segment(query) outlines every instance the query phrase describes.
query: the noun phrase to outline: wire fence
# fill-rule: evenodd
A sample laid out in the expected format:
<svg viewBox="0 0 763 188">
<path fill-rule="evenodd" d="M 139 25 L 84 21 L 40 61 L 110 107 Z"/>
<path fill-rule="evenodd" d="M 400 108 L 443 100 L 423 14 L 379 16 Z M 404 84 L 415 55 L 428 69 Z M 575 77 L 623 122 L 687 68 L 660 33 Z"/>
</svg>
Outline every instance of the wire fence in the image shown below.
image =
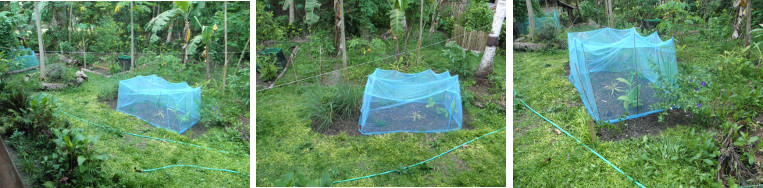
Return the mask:
<svg viewBox="0 0 763 188">
<path fill-rule="evenodd" d="M 380 58 L 362 63 L 355 65 L 349 66 L 344 68 L 336 69 L 331 71 L 308 77 L 296 80 L 286 83 L 275 85 L 273 87 L 265 88 L 257 90 L 257 92 L 265 91 L 269 90 L 283 86 L 292 84 L 315 78 L 329 74 L 333 74 L 335 72 L 353 68 L 369 64 L 375 62 L 406 54 L 421 49 L 427 48 L 453 39 L 464 36 L 466 33 L 463 34 L 458 36 L 454 36 L 448 39 L 443 40 L 433 43 L 421 47 L 395 54 Z"/>
</svg>

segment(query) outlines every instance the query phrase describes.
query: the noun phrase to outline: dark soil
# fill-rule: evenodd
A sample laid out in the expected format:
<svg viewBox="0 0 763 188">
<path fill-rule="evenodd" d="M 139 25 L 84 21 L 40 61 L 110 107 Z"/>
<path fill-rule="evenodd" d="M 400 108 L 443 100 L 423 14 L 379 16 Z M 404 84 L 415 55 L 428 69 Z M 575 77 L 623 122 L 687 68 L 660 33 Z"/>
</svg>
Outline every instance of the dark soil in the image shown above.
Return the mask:
<svg viewBox="0 0 763 188">
<path fill-rule="evenodd" d="M 657 135 L 665 129 L 681 124 L 682 125 L 686 125 L 690 123 L 692 116 L 691 114 L 680 109 L 668 110 L 663 122 L 658 122 L 658 116 L 660 113 L 651 114 L 643 117 L 626 120 L 611 125 L 611 127 L 605 126 L 600 126 L 600 129 L 596 133 L 599 139 L 603 141 L 615 141 L 630 138 L 637 138 L 646 135 Z M 614 127 L 619 127 L 620 130 L 616 130 Z"/>
<path fill-rule="evenodd" d="M 570 69 L 571 71 L 570 67 L 569 62 L 563 66 L 565 71 L 565 77 L 568 77 L 570 74 Z"/>
<path fill-rule="evenodd" d="M 337 135 L 343 132 L 351 136 L 358 136 L 362 135 L 359 131 L 359 122 L 360 114 L 352 116 L 352 117 L 334 121 L 334 123 L 328 126 L 325 130 L 321 131 L 317 131 L 317 120 L 313 119 L 312 131 L 317 132 L 326 135 Z M 462 129 L 471 130 L 475 127 L 470 123 L 472 119 L 468 112 L 464 112 L 463 116 Z M 394 119 L 398 121 L 407 123 L 411 123 L 411 118 L 405 116 L 411 116 L 410 111 L 406 111 L 410 113 L 401 116 L 393 114 Z M 414 132 L 418 131 L 425 125 L 420 123 L 415 125 L 416 128 L 408 127 L 400 130 L 408 130 Z M 425 119 L 416 121 L 426 123 L 427 126 L 430 122 L 434 124 L 432 121 L 426 122 L 426 116 L 422 113 L 418 113 L 425 118 Z M 367 125 L 372 125 L 374 122 L 369 121 Z M 433 112 L 435 116 L 433 117 L 441 116 Z M 419 104 L 426 108 L 425 104 Z M 447 124 L 447 121 L 443 120 L 445 123 L 442 124 Z M 387 127 L 393 127 L 392 125 Z M 405 126 L 409 126 L 409 124 Z"/>
<path fill-rule="evenodd" d="M 118 101 L 118 95 L 116 94 L 114 94 L 113 97 L 98 97 L 98 101 L 101 102 L 106 103 L 110 108 L 111 109 L 116 110 L 116 108 Z"/>
<path fill-rule="evenodd" d="M 327 135 L 336 135 L 341 134 L 342 131 L 351 136 L 360 136 L 361 134 L 358 129 L 359 127 L 359 113 L 358 115 L 354 115 L 349 118 L 341 119 L 343 120 L 336 120 L 324 130 L 322 131 L 317 130 L 318 125 L 317 124 L 317 120 L 313 119 L 313 123 L 312 130 L 319 133 Z"/>
<path fill-rule="evenodd" d="M 620 73 L 604 72 L 598 72 L 596 73 L 591 73 L 591 86 L 593 90 L 594 96 L 588 100 L 595 100 L 596 105 L 600 120 L 614 120 L 626 114 L 622 101 L 617 99 L 620 96 L 625 95 L 628 89 L 628 85 L 615 80 L 618 78 L 628 79 L 629 75 Z M 648 106 L 661 101 L 659 97 L 655 96 L 655 91 L 649 86 L 650 82 L 645 78 L 639 77 L 637 83 L 634 83 L 634 87 L 637 85 L 642 85 L 638 96 L 643 105 L 635 106 L 636 107 L 631 106 L 628 110 L 629 114 L 638 114 L 647 112 L 652 110 Z M 617 83 L 617 87 L 625 91 L 621 92 L 615 91 L 614 93 L 609 89 L 604 89 L 604 87 L 613 83 Z"/>
<path fill-rule="evenodd" d="M 442 105 L 436 103 L 434 107 L 426 108 L 427 104 L 417 103 L 410 103 L 396 107 L 380 110 L 373 112 L 366 122 L 365 131 L 371 133 L 391 131 L 396 131 L 417 132 L 431 130 L 444 130 L 453 129 L 448 124 L 449 122 L 447 118 L 443 118 L 443 115 L 436 113 L 435 109 L 440 108 L 447 109 Z M 450 122 L 452 126 L 457 126 L 454 122 Z"/>
<path fill-rule="evenodd" d="M 208 125 L 199 121 L 193 125 L 187 130 L 180 135 L 185 135 L 189 137 L 190 139 L 194 139 L 206 133 L 209 129 Z"/>
<path fill-rule="evenodd" d="M 180 111 L 176 112 L 171 110 L 168 110 L 167 107 L 158 105 L 147 101 L 140 102 L 134 103 L 128 106 L 122 107 L 128 109 L 133 108 L 140 109 L 144 112 L 149 112 L 151 115 L 140 117 L 150 122 L 161 125 L 174 131 L 179 131 L 183 129 L 179 120 L 182 116 L 186 115 L 185 112 Z M 189 121 L 193 122 L 193 119 L 189 119 Z"/>
<path fill-rule="evenodd" d="M 248 118 L 245 116 L 241 116 L 237 119 L 242 123 L 242 127 L 237 127 L 236 129 L 239 133 L 244 141 L 249 142 L 250 138 L 249 133 L 250 135 L 250 118 Z"/>
</svg>

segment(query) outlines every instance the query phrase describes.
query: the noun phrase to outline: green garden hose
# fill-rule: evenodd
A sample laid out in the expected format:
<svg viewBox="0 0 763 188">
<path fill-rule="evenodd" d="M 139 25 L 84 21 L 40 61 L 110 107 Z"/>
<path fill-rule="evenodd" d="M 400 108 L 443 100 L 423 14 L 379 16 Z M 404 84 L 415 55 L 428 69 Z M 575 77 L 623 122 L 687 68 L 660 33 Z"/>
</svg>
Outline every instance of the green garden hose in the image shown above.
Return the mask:
<svg viewBox="0 0 763 188">
<path fill-rule="evenodd" d="M 507 127 L 503 127 L 501 128 L 493 131 L 476 138 L 464 143 L 445 152 L 433 157 L 418 163 L 402 168 L 403 170 L 406 169 L 414 167 L 425 163 L 442 156 L 472 142 L 486 136 L 500 131 L 505 129 Z M 400 170 L 392 170 L 388 171 L 371 175 L 355 178 L 338 181 L 334 181 L 333 183 L 335 184 L 345 182 L 353 181 L 372 177 L 380 175 L 388 174 L 389 173 L 398 171 Z"/>
<path fill-rule="evenodd" d="M 605 158 L 591 148 L 563 129 L 548 119 L 537 112 L 528 105 L 520 98 L 514 97 L 520 102 L 528 109 L 537 115 L 557 128 L 570 137 L 577 141 L 577 142 L 585 147 L 594 154 L 605 162 L 611 166 L 617 171 L 624 175 L 629 179 L 631 180 L 637 185 L 642 188 L 644 188 L 644 186 L 630 176 L 628 175 L 616 166 L 610 162 Z M 515 96 L 520 95 L 515 91 L 513 91 Z"/>
</svg>

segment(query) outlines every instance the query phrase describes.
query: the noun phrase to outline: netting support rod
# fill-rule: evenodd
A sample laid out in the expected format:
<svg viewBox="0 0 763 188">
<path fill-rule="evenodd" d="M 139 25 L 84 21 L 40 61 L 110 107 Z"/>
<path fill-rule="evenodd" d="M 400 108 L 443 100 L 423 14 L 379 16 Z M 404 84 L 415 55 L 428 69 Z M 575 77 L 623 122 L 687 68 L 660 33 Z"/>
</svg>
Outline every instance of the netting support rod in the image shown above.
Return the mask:
<svg viewBox="0 0 763 188">
<path fill-rule="evenodd" d="M 583 87 L 583 91 L 582 91 L 586 99 L 585 99 L 588 103 L 590 108 L 591 107 L 595 106 L 595 104 L 592 104 L 589 98 L 585 89 L 585 87 L 582 80 L 583 79 L 580 75 L 578 66 L 579 60 L 578 63 L 575 63 L 575 69 L 576 73 L 578 76 L 578 81 L 580 82 L 581 86 L 582 89 Z M 584 47 L 582 43 L 581 42 L 580 46 L 583 53 L 583 62 L 585 63 L 586 60 Z M 599 117 L 599 113 L 597 109 L 595 113 L 596 114 L 595 121 L 599 122 L 598 121 Z M 591 109 L 592 113 L 594 109 Z"/>
</svg>

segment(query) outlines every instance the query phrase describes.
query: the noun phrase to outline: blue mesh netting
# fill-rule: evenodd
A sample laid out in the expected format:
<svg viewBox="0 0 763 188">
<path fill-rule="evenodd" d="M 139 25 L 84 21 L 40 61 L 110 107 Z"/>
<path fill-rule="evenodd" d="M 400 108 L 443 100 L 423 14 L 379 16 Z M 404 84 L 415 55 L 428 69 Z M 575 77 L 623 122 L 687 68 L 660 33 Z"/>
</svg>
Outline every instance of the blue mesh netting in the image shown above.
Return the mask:
<svg viewBox="0 0 763 188">
<path fill-rule="evenodd" d="M 178 83 L 171 83 L 155 75 L 148 76 L 139 76 L 119 82 L 118 99 L 117 110 L 137 117 L 146 121 L 155 126 L 171 130 L 175 132 L 182 133 L 196 123 L 200 118 L 199 108 L 201 100 L 201 92 L 200 87 L 192 88 L 186 82 Z"/>
<path fill-rule="evenodd" d="M 14 69 L 12 70 L 18 70 L 25 69 L 39 65 L 39 61 L 34 52 L 34 51 L 28 48 L 23 47 L 19 47 L 19 49 L 13 49 L 12 53 L 13 54 L 11 55 L 16 57 L 14 58 L 21 66 Z"/>
<path fill-rule="evenodd" d="M 535 17 L 534 22 L 535 20 L 535 25 L 536 31 L 540 31 L 542 30 L 544 25 L 548 25 L 558 28 L 556 29 L 561 29 L 561 25 L 559 20 L 558 13 L 557 11 L 553 11 L 548 13 L 546 13 L 548 14 L 542 17 Z M 530 31 L 528 31 L 529 25 L 529 20 L 524 22 L 515 24 L 515 26 L 521 35 L 522 34 L 526 34 Z"/>
<path fill-rule="evenodd" d="M 441 132 L 460 129 L 462 124 L 462 104 L 458 76 L 451 76 L 448 71 L 438 75 L 431 70 L 413 74 L 406 74 L 391 70 L 376 69 L 368 78 L 364 93 L 360 121 L 360 132 L 365 135 L 398 132 Z"/>
<path fill-rule="evenodd" d="M 657 33 L 644 37 L 637 33 L 635 29 L 619 30 L 607 28 L 590 31 L 567 34 L 570 64 L 570 72 L 569 79 L 576 87 L 588 112 L 598 122 L 614 123 L 622 120 L 635 118 L 662 111 L 663 109 L 656 108 L 651 105 L 662 101 L 666 93 L 665 87 L 674 85 L 677 72 L 676 53 L 673 39 L 662 41 Z"/>
</svg>

